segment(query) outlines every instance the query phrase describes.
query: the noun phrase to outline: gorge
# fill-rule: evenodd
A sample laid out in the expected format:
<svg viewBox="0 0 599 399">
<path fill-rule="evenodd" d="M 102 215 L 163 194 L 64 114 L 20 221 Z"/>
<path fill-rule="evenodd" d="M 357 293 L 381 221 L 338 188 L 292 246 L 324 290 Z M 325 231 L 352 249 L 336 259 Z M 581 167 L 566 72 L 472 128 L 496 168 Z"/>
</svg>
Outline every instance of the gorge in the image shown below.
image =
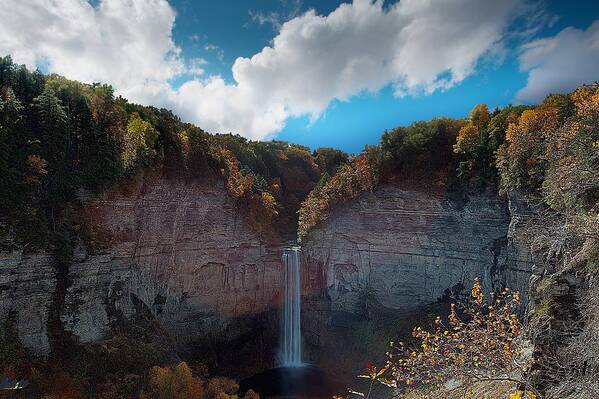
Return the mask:
<svg viewBox="0 0 599 399">
<path fill-rule="evenodd" d="M 192 183 L 148 173 L 134 190 L 123 193 L 115 191 L 98 198 L 85 199 L 96 249 L 88 249 L 82 241 L 75 251 L 60 312 L 60 321 L 65 331 L 79 343 L 101 342 L 120 331 L 144 327 L 148 319 L 158 323 L 160 332 L 154 332 L 152 338 L 176 346 L 181 354 L 192 350 L 224 371 L 243 377 L 277 365 L 279 342 L 282 338 L 281 362 L 286 366 L 301 364 L 301 338 L 299 334 L 299 264 L 301 256 L 301 315 L 306 361 L 328 369 L 341 365 L 353 374 L 391 337 L 374 332 L 374 323 L 390 330 L 402 318 L 461 293 L 478 275 L 488 291 L 506 285 L 525 292 L 533 261 L 518 230 L 525 213 L 492 194 L 477 194 L 462 198 L 452 198 L 451 194 L 386 185 L 337 210 L 327 221 L 302 241 L 302 251 L 295 247 L 285 250 L 285 244 L 264 242 L 246 225 L 222 186 Z M 43 252 L 27 253 L 20 248 L 2 252 L 1 314 L 14 316 L 19 336 L 28 349 L 43 357 L 50 352 L 49 319 L 60 277 L 53 271 L 51 255 Z M 281 314 L 283 327 L 278 327 Z"/>
<path fill-rule="evenodd" d="M 555 392 L 597 384 L 597 305 L 599 170 L 598 158 L 599 92 L 597 85 L 582 86 L 571 94 L 550 96 L 537 106 L 508 106 L 491 112 L 485 104 L 476 105 L 465 119 L 436 118 L 383 132 L 379 144 L 352 156 L 332 148 L 311 149 L 282 141 L 252 141 L 233 134 L 212 135 L 164 110 L 130 103 L 105 85 L 89 85 L 30 71 L 0 57 L 0 283 L 0 362 L 2 375 L 31 378 L 31 397 L 69 398 L 139 398 L 156 389 L 156 380 L 181 377 L 195 393 L 205 388 L 209 399 L 231 398 L 255 388 L 266 398 L 274 378 L 303 388 L 322 387 L 324 391 L 304 393 L 312 397 L 329 397 L 353 385 L 357 374 L 378 375 L 392 342 L 417 342 L 419 326 L 442 326 L 442 320 L 460 320 L 453 304 L 476 300 L 492 292 L 520 292 L 522 307 L 495 323 L 502 334 L 483 339 L 503 355 L 513 349 L 527 357 L 527 366 L 518 370 L 524 380 L 508 387 L 561 397 Z M 385 382 L 409 390 L 415 385 L 412 377 Z M 457 344 L 459 354 L 475 346 L 468 340 Z M 482 356 L 470 356 L 476 369 Z M 491 307 L 480 314 L 499 315 Z"/>
</svg>

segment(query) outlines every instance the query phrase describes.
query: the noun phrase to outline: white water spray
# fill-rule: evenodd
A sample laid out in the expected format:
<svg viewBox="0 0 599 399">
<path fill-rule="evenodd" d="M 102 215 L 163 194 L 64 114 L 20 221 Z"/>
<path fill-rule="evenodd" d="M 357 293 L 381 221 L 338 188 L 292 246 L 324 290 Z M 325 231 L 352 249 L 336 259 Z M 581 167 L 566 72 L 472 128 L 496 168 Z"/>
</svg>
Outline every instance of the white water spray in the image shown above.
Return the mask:
<svg viewBox="0 0 599 399">
<path fill-rule="evenodd" d="M 280 356 L 283 367 L 298 367 L 302 366 L 301 309 L 301 288 L 300 253 L 300 247 L 294 246 L 283 250 L 282 262 L 284 267 L 284 304 L 281 336 L 281 351 Z"/>
</svg>

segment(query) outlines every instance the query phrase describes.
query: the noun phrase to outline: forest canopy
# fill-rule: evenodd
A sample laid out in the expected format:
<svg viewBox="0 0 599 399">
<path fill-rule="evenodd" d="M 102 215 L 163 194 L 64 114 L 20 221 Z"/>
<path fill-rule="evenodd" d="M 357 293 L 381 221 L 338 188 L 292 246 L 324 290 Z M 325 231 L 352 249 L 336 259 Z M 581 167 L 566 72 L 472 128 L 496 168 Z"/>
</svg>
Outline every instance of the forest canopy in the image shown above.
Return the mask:
<svg viewBox="0 0 599 399">
<path fill-rule="evenodd" d="M 587 202 L 596 199 L 597 153 L 595 130 L 580 130 L 581 123 L 593 123 L 597 86 L 583 86 L 570 95 L 550 95 L 538 106 L 508 106 L 490 111 L 485 104 L 476 104 L 465 119 L 438 118 L 384 131 L 378 145 L 365 147 L 361 153 L 351 156 L 334 148 L 319 148 L 313 151 L 307 147 L 281 141 L 255 142 L 233 134 L 210 134 L 195 125 L 184 122 L 169 110 L 135 104 L 115 95 L 111 86 L 76 82 L 57 75 L 45 75 L 13 63 L 10 57 L 0 58 L 0 212 L 4 234 L 10 232 L 22 243 L 41 248 L 54 240 L 68 241 L 73 232 L 66 215 L 82 191 L 101 192 L 151 169 L 179 178 L 212 181 L 223 179 L 228 192 L 237 202 L 247 220 L 262 237 L 269 238 L 282 235 L 303 237 L 338 206 L 367 191 L 374 191 L 379 184 L 402 181 L 463 190 L 498 187 L 504 192 L 515 189 L 541 190 L 550 206 L 561 207 L 585 197 Z M 555 189 L 565 184 L 569 187 L 566 191 Z"/>
</svg>

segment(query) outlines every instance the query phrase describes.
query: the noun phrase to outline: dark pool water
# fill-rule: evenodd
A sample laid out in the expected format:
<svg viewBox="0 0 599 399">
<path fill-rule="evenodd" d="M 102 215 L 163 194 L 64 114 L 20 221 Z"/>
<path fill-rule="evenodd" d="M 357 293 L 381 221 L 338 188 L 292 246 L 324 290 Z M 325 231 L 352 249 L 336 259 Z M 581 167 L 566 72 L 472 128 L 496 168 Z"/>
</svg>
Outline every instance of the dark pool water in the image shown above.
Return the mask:
<svg viewBox="0 0 599 399">
<path fill-rule="evenodd" d="M 334 394 L 338 394 L 344 392 L 345 388 L 335 383 L 322 370 L 313 366 L 308 365 L 301 367 L 283 367 L 271 369 L 243 380 L 240 383 L 240 391 L 242 394 L 251 389 L 259 393 L 262 398 L 331 398 Z"/>
</svg>

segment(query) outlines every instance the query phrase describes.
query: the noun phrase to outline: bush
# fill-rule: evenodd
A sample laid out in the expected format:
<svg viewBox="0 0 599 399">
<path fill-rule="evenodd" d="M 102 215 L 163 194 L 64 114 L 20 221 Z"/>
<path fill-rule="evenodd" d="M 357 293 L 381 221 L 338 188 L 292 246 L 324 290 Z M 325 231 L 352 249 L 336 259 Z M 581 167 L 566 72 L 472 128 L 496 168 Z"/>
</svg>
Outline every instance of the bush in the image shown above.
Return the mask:
<svg viewBox="0 0 599 399">
<path fill-rule="evenodd" d="M 522 330 L 516 311 L 520 303 L 518 294 L 505 289 L 500 296 L 491 295 L 489 301 L 484 297 L 479 280 L 475 279 L 471 292 L 471 300 L 464 306 L 459 309 L 452 303 L 450 315 L 444 323 L 439 316 L 434 323 L 434 328 L 430 331 L 421 327 L 414 328 L 413 337 L 421 343 L 417 346 L 407 347 L 401 342 L 397 345 L 391 343 L 391 350 L 387 355 L 387 364 L 379 369 L 369 362 L 366 374 L 360 377 L 368 379 L 373 383 L 378 382 L 392 388 L 406 387 L 431 386 L 442 393 L 444 385 L 448 380 L 457 380 L 458 387 L 452 389 L 465 392 L 475 385 L 490 381 L 504 381 L 514 383 L 517 387 L 525 386 L 527 391 L 534 391 L 530 384 L 519 377 L 526 367 L 524 362 L 519 338 Z M 536 394 L 531 393 L 527 397 L 534 398 Z"/>
<path fill-rule="evenodd" d="M 168 367 L 153 367 L 150 371 L 150 377 L 149 388 L 141 394 L 141 399 L 200 399 L 204 397 L 204 387 L 202 381 L 193 377 L 191 370 L 184 361 L 172 368 Z"/>
</svg>

